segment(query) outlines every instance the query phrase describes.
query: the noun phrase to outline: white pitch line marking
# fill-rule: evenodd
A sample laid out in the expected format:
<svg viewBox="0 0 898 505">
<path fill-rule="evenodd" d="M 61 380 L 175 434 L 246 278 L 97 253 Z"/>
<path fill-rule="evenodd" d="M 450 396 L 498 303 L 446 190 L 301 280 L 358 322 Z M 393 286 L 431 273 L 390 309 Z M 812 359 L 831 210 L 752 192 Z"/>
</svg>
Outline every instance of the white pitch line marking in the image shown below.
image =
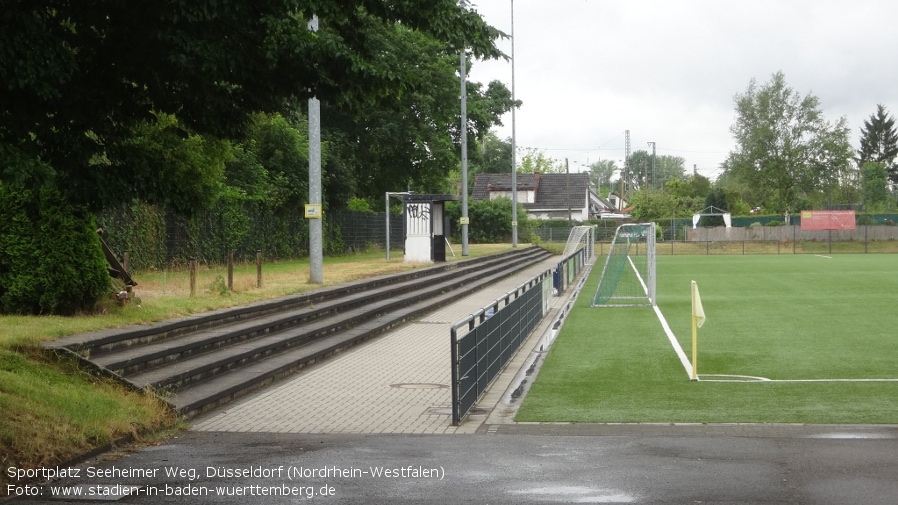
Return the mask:
<svg viewBox="0 0 898 505">
<path fill-rule="evenodd" d="M 683 365 L 689 379 L 691 380 L 693 373 L 692 366 L 686 354 L 668 324 L 662 313 L 657 305 L 654 305 L 653 308 L 669 340 L 681 362 Z"/>
<path fill-rule="evenodd" d="M 752 382 L 775 383 L 796 383 L 851 382 L 898 382 L 898 378 L 869 378 L 847 379 L 772 379 L 763 377 L 742 375 L 714 374 L 701 374 L 699 378 L 701 382 Z"/>
</svg>

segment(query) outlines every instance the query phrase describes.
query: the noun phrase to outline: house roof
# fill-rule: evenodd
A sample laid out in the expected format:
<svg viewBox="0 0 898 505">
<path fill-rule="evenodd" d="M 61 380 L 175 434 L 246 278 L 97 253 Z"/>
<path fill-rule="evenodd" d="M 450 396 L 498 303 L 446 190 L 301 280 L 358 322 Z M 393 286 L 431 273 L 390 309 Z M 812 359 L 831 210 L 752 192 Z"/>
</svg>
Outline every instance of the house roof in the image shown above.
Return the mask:
<svg viewBox="0 0 898 505">
<path fill-rule="evenodd" d="M 517 185 L 518 191 L 535 191 L 534 202 L 522 204 L 528 210 L 566 210 L 569 206 L 573 208 L 595 207 L 597 203 L 610 208 L 610 205 L 591 190 L 588 175 L 584 173 L 564 174 L 517 174 Z M 511 174 L 496 174 L 484 173 L 476 175 L 472 195 L 472 201 L 488 199 L 491 191 L 512 191 Z"/>
<path fill-rule="evenodd" d="M 472 200 L 480 200 L 489 198 L 489 192 L 494 191 L 511 191 L 512 187 L 511 180 L 511 174 L 486 173 L 476 174 L 472 196 Z M 545 175 L 528 173 L 529 174 L 517 174 L 517 186 L 519 191 L 532 191 L 537 190 L 540 180 Z"/>
</svg>

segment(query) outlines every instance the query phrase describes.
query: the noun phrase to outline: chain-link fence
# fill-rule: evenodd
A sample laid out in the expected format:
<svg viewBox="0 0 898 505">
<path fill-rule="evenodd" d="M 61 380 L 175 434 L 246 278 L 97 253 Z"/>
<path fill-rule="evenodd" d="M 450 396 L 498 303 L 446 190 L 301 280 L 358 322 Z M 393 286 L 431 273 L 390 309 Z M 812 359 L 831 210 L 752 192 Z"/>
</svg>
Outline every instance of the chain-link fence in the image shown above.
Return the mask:
<svg viewBox="0 0 898 505">
<path fill-rule="evenodd" d="M 104 212 L 97 216 L 97 223 L 104 231 L 104 236 L 111 249 L 120 255 L 128 251 L 131 270 L 162 269 L 185 265 L 192 259 L 208 265 L 224 264 L 231 251 L 236 262 L 253 262 L 258 251 L 267 261 L 308 257 L 309 232 L 308 222 L 302 210 L 274 213 L 262 208 L 247 207 L 213 210 L 191 220 L 149 205 L 136 203 L 130 206 Z M 348 211 L 325 212 L 324 221 L 324 251 L 327 256 L 372 250 L 383 250 L 386 244 L 386 214 Z M 403 243 L 403 216 L 390 215 L 390 243 L 392 248 L 401 248 Z"/>
</svg>

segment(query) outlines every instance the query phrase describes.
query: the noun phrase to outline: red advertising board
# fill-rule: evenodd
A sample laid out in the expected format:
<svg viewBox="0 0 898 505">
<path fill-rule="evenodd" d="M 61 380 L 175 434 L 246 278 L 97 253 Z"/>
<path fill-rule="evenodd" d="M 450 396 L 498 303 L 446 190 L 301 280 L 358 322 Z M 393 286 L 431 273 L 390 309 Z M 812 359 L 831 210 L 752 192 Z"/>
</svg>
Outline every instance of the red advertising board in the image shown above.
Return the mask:
<svg viewBox="0 0 898 505">
<path fill-rule="evenodd" d="M 855 210 L 803 210 L 801 213 L 801 230 L 813 231 L 828 230 L 852 230 L 856 229 Z"/>
</svg>

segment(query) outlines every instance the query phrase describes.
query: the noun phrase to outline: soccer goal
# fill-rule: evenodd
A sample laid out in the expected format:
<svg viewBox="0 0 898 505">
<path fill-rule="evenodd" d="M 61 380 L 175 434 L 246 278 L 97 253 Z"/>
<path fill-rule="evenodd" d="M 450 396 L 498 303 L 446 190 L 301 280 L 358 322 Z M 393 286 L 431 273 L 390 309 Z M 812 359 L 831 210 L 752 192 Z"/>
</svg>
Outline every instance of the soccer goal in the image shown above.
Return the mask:
<svg viewBox="0 0 898 505">
<path fill-rule="evenodd" d="M 595 238 L 593 226 L 574 226 L 570 232 L 562 257 L 565 258 L 572 254 L 582 247 L 586 247 L 587 258 L 591 258 L 594 253 L 594 248 Z"/>
<path fill-rule="evenodd" d="M 656 272 L 655 243 L 655 223 L 642 223 L 640 224 L 626 224 L 619 226 L 612 241 L 592 303 L 592 307 L 623 307 L 654 306 L 656 302 L 655 294 Z"/>
</svg>

